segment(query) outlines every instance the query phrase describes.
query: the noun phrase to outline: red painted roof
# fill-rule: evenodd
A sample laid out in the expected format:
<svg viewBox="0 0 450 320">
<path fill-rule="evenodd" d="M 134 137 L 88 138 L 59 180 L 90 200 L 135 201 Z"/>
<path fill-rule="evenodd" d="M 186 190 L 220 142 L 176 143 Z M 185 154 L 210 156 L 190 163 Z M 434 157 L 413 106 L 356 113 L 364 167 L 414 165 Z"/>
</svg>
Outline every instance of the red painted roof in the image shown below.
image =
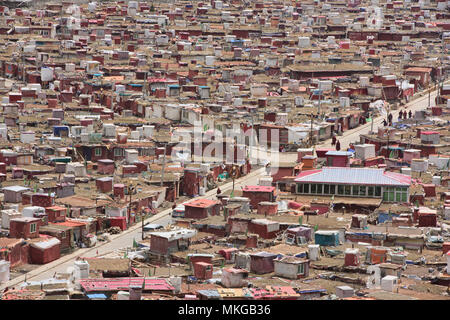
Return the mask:
<svg viewBox="0 0 450 320">
<path fill-rule="evenodd" d="M 427 135 L 438 134 L 440 133 L 436 131 L 421 131 L 421 134 Z"/>
<path fill-rule="evenodd" d="M 322 171 L 321 169 L 317 169 L 315 170 L 311 170 L 303 171 L 295 177 L 298 178 L 305 177 L 309 175 L 317 173 Z"/>
<path fill-rule="evenodd" d="M 225 248 L 227 249 L 223 249 L 219 250 L 219 254 L 222 253 L 232 252 L 239 251 L 237 248 Z"/>
<path fill-rule="evenodd" d="M 165 78 L 148 78 L 148 82 L 150 83 L 161 82 L 167 82 L 167 79 Z"/>
<path fill-rule="evenodd" d="M 432 68 L 420 67 L 411 67 L 407 69 L 406 68 L 405 72 L 419 72 L 428 73 L 432 71 Z"/>
<path fill-rule="evenodd" d="M 385 171 L 384 174 L 386 176 L 402 183 L 411 184 L 411 176 L 405 175 L 406 174 L 401 174 L 393 172 Z"/>
<path fill-rule="evenodd" d="M 132 278 L 125 277 L 121 278 L 111 278 L 89 279 L 81 279 L 80 284 L 85 292 L 92 292 L 99 291 L 103 292 L 108 291 L 112 291 L 129 290 L 129 286 L 137 286 L 142 287 L 144 280 L 144 278 Z M 155 279 L 145 278 L 145 283 L 144 290 L 149 290 L 170 291 L 175 290 L 173 286 L 167 283 L 166 279 Z"/>
<path fill-rule="evenodd" d="M 182 204 L 185 206 L 205 208 L 215 205 L 219 202 L 218 201 L 205 199 L 197 199 L 190 202 Z"/>
<path fill-rule="evenodd" d="M 47 207 L 46 210 L 53 210 L 57 211 L 66 210 L 66 208 L 65 207 L 54 205 L 56 206 Z"/>
<path fill-rule="evenodd" d="M 63 222 L 55 223 L 53 224 L 58 225 L 70 227 L 76 227 L 85 226 L 86 224 L 86 223 L 75 221 L 67 221 Z"/>
<path fill-rule="evenodd" d="M 275 189 L 275 187 L 271 186 L 245 186 L 243 189 L 244 192 L 273 192 Z"/>
<path fill-rule="evenodd" d="M 202 266 L 212 266 L 212 264 L 211 263 L 201 262 L 195 262 L 194 264 Z"/>
</svg>

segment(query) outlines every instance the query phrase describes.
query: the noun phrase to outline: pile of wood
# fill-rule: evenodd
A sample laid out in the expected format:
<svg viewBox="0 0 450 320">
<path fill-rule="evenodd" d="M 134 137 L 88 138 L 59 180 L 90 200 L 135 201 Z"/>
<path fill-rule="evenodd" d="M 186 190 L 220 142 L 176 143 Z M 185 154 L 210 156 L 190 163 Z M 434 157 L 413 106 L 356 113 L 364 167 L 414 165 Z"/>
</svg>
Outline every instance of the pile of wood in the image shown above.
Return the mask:
<svg viewBox="0 0 450 320">
<path fill-rule="evenodd" d="M 111 227 L 105 230 L 105 231 L 110 234 L 117 234 L 121 233 L 121 229 L 118 227 Z"/>
</svg>

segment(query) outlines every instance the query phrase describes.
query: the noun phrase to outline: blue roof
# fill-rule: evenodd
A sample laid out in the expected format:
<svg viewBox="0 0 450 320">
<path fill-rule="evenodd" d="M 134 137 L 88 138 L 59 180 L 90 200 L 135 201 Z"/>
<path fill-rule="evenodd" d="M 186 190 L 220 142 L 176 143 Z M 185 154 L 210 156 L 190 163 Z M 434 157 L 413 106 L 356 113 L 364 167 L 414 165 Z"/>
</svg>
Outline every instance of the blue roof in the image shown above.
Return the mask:
<svg viewBox="0 0 450 320">
<path fill-rule="evenodd" d="M 297 293 L 313 293 L 322 292 L 326 292 L 326 289 L 311 289 L 309 290 L 298 290 Z"/>
<path fill-rule="evenodd" d="M 295 179 L 296 182 L 321 183 L 348 184 L 377 185 L 384 186 L 384 185 L 393 186 L 408 186 L 411 184 L 404 181 L 400 181 L 400 179 L 404 179 L 405 175 L 395 174 L 398 179 L 389 176 L 389 175 L 394 176 L 394 174 L 389 172 L 384 173 L 384 169 L 366 168 L 342 167 L 323 167 L 321 171 L 315 170 L 311 170 L 312 174 L 306 174 L 306 172 L 301 173 L 301 177 Z"/>
<path fill-rule="evenodd" d="M 344 151 L 327 151 L 325 155 L 336 156 L 351 156 L 352 154 L 352 152 Z"/>
<path fill-rule="evenodd" d="M 262 257 L 270 257 L 277 256 L 277 254 L 273 253 L 271 253 L 263 251 L 264 252 L 260 252 L 252 254 L 251 255 L 251 256 Z"/>
<path fill-rule="evenodd" d="M 217 290 L 197 290 L 197 293 L 201 294 L 205 296 L 212 297 L 216 297 L 220 298 L 221 297 Z"/>
<path fill-rule="evenodd" d="M 87 294 L 87 297 L 90 299 L 105 299 L 108 297 L 105 294 L 101 293 L 98 293 L 94 294 Z"/>
</svg>

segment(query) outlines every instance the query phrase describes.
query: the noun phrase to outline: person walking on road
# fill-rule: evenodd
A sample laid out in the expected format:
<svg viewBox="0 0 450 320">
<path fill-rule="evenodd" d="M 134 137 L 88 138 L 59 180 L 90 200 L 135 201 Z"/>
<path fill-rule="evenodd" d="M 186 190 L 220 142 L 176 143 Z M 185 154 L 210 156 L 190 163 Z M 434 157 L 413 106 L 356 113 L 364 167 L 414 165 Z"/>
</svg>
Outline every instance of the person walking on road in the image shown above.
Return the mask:
<svg viewBox="0 0 450 320">
<path fill-rule="evenodd" d="M 337 140 L 336 145 L 336 151 L 340 151 L 340 144 L 339 140 Z"/>
<path fill-rule="evenodd" d="M 392 120 L 393 116 L 391 112 L 390 114 L 389 112 L 388 119 L 389 126 L 392 126 Z"/>
</svg>

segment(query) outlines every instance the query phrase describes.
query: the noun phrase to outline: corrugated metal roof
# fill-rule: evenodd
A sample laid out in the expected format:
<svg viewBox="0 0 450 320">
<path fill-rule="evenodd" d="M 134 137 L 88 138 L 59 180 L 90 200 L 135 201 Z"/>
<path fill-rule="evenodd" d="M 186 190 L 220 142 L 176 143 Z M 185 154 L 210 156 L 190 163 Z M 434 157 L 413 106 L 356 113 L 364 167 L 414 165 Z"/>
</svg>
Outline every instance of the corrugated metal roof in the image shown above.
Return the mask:
<svg viewBox="0 0 450 320">
<path fill-rule="evenodd" d="M 220 298 L 220 295 L 217 290 L 197 290 L 197 293 L 208 297 L 215 297 Z"/>
<path fill-rule="evenodd" d="M 344 151 L 327 151 L 325 155 L 330 156 L 351 156 L 353 153 L 352 152 Z"/>
<path fill-rule="evenodd" d="M 184 206 L 195 207 L 203 208 L 207 208 L 214 205 L 218 204 L 219 202 L 215 200 L 203 199 L 197 199 L 190 202 L 184 203 Z"/>
<path fill-rule="evenodd" d="M 128 290 L 132 286 L 137 286 L 142 287 L 144 280 L 144 278 L 132 278 L 124 277 L 122 278 L 113 278 L 91 279 L 80 279 L 80 284 L 85 292 L 90 292 L 101 291 L 99 292 L 113 291 Z M 171 291 L 175 288 L 164 279 L 155 279 L 145 278 L 145 285 L 144 291 L 145 290 Z"/>
<path fill-rule="evenodd" d="M 272 257 L 277 256 L 277 254 L 263 251 L 262 252 L 254 253 L 255 254 L 250 254 L 250 256 L 255 257 L 264 257 L 264 258 L 268 257 Z"/>
<path fill-rule="evenodd" d="M 245 186 L 243 189 L 244 192 L 273 192 L 275 189 L 275 187 L 269 186 Z"/>
<path fill-rule="evenodd" d="M 369 185 L 407 186 L 411 185 L 411 177 L 401 174 L 389 172 L 384 172 L 384 169 L 364 168 L 354 168 L 332 167 L 325 167 L 320 170 L 312 170 L 303 172 L 294 180 L 297 182 L 324 183 L 356 184 Z"/>
</svg>

